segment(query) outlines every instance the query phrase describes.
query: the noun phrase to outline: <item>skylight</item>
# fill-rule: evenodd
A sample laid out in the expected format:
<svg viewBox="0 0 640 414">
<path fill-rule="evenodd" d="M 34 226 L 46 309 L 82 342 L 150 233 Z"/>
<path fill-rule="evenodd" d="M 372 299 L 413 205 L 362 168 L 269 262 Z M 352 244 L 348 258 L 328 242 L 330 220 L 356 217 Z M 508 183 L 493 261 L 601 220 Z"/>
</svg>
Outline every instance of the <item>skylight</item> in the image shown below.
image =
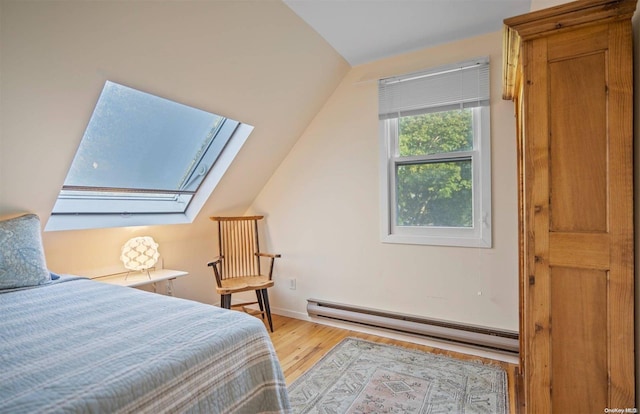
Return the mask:
<svg viewBox="0 0 640 414">
<path fill-rule="evenodd" d="M 45 230 L 56 230 L 191 222 L 246 139 L 252 127 L 230 119 L 165 99 L 112 82 L 107 81 L 97 103 L 63 185 Z"/>
</svg>

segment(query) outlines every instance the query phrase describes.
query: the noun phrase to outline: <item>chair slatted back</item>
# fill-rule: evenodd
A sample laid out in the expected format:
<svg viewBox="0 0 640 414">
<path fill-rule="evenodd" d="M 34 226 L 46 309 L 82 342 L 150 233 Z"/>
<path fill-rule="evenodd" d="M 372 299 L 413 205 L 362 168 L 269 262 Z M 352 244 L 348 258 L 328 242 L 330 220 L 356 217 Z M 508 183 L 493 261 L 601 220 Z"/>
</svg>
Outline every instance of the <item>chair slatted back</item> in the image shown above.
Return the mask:
<svg viewBox="0 0 640 414">
<path fill-rule="evenodd" d="M 211 219 L 218 222 L 218 229 L 219 251 L 220 255 L 224 257 L 221 268 L 221 279 L 227 279 L 237 277 L 260 275 L 260 263 L 259 258 L 255 253 L 259 253 L 258 222 L 264 216 L 247 216 L 245 217 L 211 217 Z"/>
</svg>

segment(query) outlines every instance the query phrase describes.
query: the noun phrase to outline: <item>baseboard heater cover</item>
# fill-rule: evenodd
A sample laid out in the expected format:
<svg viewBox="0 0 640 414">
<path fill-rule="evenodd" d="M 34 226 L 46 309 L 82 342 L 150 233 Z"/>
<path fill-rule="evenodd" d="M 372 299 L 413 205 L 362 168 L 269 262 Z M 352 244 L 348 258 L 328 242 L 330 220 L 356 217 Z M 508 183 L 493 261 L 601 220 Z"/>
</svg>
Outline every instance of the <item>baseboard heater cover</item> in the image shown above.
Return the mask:
<svg viewBox="0 0 640 414">
<path fill-rule="evenodd" d="M 519 352 L 519 341 L 517 332 L 451 322 L 435 319 L 426 318 L 336 303 L 322 300 L 308 299 L 307 312 L 310 316 L 326 318 L 365 325 L 377 328 L 382 328 L 404 333 L 415 334 L 435 339 L 516 354 Z"/>
</svg>

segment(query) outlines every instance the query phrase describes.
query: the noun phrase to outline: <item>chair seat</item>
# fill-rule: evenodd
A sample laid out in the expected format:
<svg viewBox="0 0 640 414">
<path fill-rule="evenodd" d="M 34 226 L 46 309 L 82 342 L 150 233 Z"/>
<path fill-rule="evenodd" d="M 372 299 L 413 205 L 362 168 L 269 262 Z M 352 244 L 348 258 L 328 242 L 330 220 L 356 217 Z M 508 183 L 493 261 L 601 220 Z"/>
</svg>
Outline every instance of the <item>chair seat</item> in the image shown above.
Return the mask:
<svg viewBox="0 0 640 414">
<path fill-rule="evenodd" d="M 222 287 L 216 287 L 216 293 L 223 295 L 253 290 L 270 288 L 270 287 L 274 286 L 274 280 L 269 280 L 269 276 L 258 275 L 254 276 L 237 277 L 221 280 Z"/>
</svg>

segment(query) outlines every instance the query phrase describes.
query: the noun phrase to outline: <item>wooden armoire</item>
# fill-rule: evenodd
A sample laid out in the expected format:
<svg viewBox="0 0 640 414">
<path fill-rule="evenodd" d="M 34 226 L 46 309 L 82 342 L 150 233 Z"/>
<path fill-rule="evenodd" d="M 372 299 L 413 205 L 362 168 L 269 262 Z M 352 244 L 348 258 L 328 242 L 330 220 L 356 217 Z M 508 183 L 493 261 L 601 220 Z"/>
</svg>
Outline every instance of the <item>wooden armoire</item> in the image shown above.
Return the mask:
<svg viewBox="0 0 640 414">
<path fill-rule="evenodd" d="M 633 147 L 633 59 L 631 19 L 636 7 L 636 0 L 580 0 L 505 20 L 503 83 L 503 98 L 514 101 L 517 122 L 520 238 L 520 411 L 531 413 L 604 413 L 606 408 L 635 408 L 634 314 Z"/>
</svg>

